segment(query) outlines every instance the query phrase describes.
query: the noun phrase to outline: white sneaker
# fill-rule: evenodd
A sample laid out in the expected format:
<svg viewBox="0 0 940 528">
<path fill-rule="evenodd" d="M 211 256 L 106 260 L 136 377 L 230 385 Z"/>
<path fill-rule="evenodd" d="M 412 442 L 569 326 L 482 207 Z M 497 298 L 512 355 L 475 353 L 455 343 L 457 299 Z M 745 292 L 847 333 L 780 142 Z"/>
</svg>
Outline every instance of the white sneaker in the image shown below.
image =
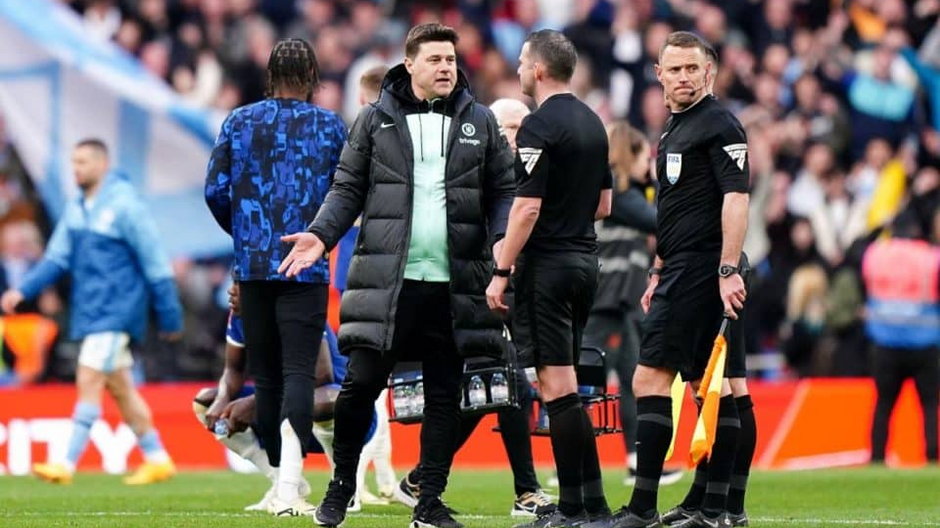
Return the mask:
<svg viewBox="0 0 940 528">
<path fill-rule="evenodd" d="M 684 471 L 680 469 L 664 469 L 659 482 L 661 486 L 667 486 L 679 482 L 682 478 L 684 474 Z"/>
<path fill-rule="evenodd" d="M 397 486 L 397 484 L 393 486 L 389 486 L 381 487 L 379 489 L 378 497 L 387 501 L 391 502 L 394 498 L 394 490 Z"/>
<path fill-rule="evenodd" d="M 348 512 L 362 512 L 362 503 L 358 494 L 358 492 L 351 498 L 346 510 Z"/>
<path fill-rule="evenodd" d="M 316 510 L 316 506 L 312 505 L 302 498 L 298 498 L 289 503 L 280 499 L 276 496 L 271 498 L 268 507 L 268 512 L 277 517 L 313 516 Z"/>
<path fill-rule="evenodd" d="M 269 510 L 269 505 L 271 501 L 276 495 L 276 484 L 273 484 L 267 491 L 263 497 L 259 502 L 249 505 L 244 508 L 244 511 L 260 511 L 264 512 Z"/>
<path fill-rule="evenodd" d="M 389 500 L 377 496 L 372 493 L 367 489 L 364 489 L 359 492 L 359 498 L 362 504 L 367 505 L 386 505 L 390 504 Z"/>
<path fill-rule="evenodd" d="M 552 513 L 557 507 L 553 502 L 553 498 L 541 490 L 537 490 L 534 492 L 526 492 L 520 495 L 516 496 L 513 507 L 509 514 L 514 517 L 543 517 Z"/>
<path fill-rule="evenodd" d="M 550 488 L 556 489 L 559 487 L 559 483 L 557 475 L 557 473 L 553 471 L 552 475 L 547 479 L 547 481 L 546 486 Z"/>
<path fill-rule="evenodd" d="M 310 485 L 306 480 L 306 479 L 302 477 L 300 483 L 298 487 L 298 492 L 299 496 L 303 498 L 307 498 L 311 493 L 311 489 Z"/>
</svg>

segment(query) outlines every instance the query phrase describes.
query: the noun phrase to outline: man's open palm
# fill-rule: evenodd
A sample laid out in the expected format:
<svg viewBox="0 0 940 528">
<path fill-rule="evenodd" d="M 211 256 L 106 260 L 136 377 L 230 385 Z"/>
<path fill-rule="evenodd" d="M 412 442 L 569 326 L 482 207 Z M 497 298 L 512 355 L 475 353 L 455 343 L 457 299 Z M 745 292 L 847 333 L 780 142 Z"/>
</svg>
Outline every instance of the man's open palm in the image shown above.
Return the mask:
<svg viewBox="0 0 940 528">
<path fill-rule="evenodd" d="M 293 278 L 299 274 L 304 270 L 310 267 L 322 257 L 325 250 L 325 244 L 315 235 L 308 232 L 289 234 L 280 238 L 284 242 L 295 243 L 287 257 L 282 261 L 278 269 L 278 273 L 283 273 L 289 278 Z"/>
</svg>

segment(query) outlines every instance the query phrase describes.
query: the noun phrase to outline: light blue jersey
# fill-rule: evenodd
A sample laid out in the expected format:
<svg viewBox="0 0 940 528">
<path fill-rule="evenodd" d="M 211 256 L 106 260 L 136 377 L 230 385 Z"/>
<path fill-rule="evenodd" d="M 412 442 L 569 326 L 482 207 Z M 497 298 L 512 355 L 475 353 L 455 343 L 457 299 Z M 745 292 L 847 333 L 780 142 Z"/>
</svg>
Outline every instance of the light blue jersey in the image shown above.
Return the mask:
<svg viewBox="0 0 940 528">
<path fill-rule="evenodd" d="M 89 202 L 80 197 L 69 203 L 55 229 L 42 261 L 28 273 L 20 289 L 26 299 L 32 299 L 66 273 L 72 275 L 70 337 L 75 340 L 97 332 L 125 332 L 135 339 L 143 338 L 151 304 L 156 314 L 158 329 L 163 332 L 176 332 L 182 329 L 182 311 L 169 262 L 163 251 L 154 221 L 131 184 L 115 172 L 106 176 L 96 196 Z"/>
</svg>

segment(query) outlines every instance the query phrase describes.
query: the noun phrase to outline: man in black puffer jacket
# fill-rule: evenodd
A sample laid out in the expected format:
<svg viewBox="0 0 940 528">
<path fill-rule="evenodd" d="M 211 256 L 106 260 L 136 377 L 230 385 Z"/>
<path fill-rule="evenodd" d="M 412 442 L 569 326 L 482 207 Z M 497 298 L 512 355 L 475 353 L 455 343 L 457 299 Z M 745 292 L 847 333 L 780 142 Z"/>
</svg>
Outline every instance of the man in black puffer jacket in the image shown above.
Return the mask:
<svg viewBox="0 0 940 528">
<path fill-rule="evenodd" d="M 465 78 L 456 66 L 456 31 L 436 23 L 414 27 L 407 37 L 405 62 L 387 73 L 378 102 L 364 108 L 352 128 L 330 191 L 309 231 L 283 238 L 296 245 L 279 269 L 294 276 L 332 248 L 361 213 L 361 227 L 341 306 L 339 340 L 342 352 L 350 357 L 348 372 L 336 404 L 335 449 L 336 471 L 314 519 L 319 526 L 338 526 L 345 518 L 346 505 L 354 492 L 356 468 L 371 416 L 372 403 L 386 385 L 389 371 L 402 358 L 423 360 L 425 407 L 421 439 L 424 465 L 419 502 L 415 508 L 412 527 L 460 527 L 440 501 L 452 461 L 460 419 L 460 386 L 464 356 L 502 356 L 502 320 L 488 309 L 485 294 L 514 195 L 513 156 L 490 110 L 474 101 Z"/>
</svg>

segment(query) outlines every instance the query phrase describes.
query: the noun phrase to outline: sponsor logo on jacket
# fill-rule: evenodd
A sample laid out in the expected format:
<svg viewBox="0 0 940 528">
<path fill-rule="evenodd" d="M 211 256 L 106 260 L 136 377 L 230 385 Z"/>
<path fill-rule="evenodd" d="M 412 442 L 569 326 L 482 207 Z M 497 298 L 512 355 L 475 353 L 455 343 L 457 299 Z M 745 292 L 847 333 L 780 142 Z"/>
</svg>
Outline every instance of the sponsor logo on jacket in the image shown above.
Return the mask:
<svg viewBox="0 0 940 528">
<path fill-rule="evenodd" d="M 474 136 L 476 132 L 475 126 L 471 123 L 464 123 L 461 127 L 461 131 L 465 137 L 459 137 L 458 141 L 460 144 L 477 146 L 481 145 L 481 141 L 478 139 L 473 139 L 472 136 Z"/>
</svg>

